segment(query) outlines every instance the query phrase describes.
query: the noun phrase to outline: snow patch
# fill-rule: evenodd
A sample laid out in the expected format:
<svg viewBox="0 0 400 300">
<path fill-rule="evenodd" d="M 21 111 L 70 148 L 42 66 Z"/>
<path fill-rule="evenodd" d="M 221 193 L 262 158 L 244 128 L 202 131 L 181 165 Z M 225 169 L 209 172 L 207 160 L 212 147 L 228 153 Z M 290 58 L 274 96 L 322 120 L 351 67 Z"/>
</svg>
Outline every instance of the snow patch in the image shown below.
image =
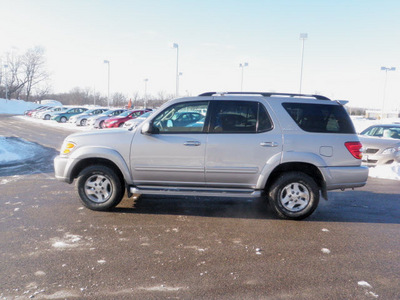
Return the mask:
<svg viewBox="0 0 400 300">
<path fill-rule="evenodd" d="M 332 252 L 330 250 L 326 248 L 322 248 L 321 251 L 321 252 L 325 254 L 329 254 Z"/>
<path fill-rule="evenodd" d="M 359 286 L 368 288 L 372 288 L 372 287 L 368 282 L 364 281 L 359 281 L 358 284 Z"/>
<path fill-rule="evenodd" d="M 140 290 L 153 291 L 165 291 L 169 292 L 178 291 L 184 288 L 180 287 L 173 287 L 161 285 L 157 286 L 149 287 L 141 287 L 137 288 Z"/>
<path fill-rule="evenodd" d="M 78 235 L 74 235 L 69 233 L 66 233 L 62 239 L 58 238 L 53 238 L 52 241 L 52 246 L 55 248 L 62 249 L 71 248 L 75 248 L 82 245 L 79 242 L 81 241 L 82 237 Z"/>
</svg>

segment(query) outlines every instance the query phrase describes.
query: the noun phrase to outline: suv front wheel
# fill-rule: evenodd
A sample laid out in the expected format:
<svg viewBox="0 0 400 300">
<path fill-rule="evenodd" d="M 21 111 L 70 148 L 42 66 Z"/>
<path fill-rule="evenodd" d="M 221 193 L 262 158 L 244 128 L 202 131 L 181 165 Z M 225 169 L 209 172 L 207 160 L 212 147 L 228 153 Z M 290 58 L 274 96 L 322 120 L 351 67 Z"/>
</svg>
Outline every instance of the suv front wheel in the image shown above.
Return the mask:
<svg viewBox="0 0 400 300">
<path fill-rule="evenodd" d="M 309 176 L 301 172 L 290 172 L 286 173 L 283 173 L 270 187 L 268 194 L 269 205 L 278 217 L 286 219 L 299 220 L 303 219 L 312 214 L 317 207 L 319 202 L 319 188 L 313 179 Z"/>
<path fill-rule="evenodd" d="M 81 171 L 78 177 L 77 183 L 77 187 L 80 198 L 83 205 L 92 210 L 101 211 L 109 210 L 119 204 L 123 197 L 124 193 L 124 186 L 117 174 L 109 167 L 101 165 L 94 165 L 86 168 Z"/>
</svg>

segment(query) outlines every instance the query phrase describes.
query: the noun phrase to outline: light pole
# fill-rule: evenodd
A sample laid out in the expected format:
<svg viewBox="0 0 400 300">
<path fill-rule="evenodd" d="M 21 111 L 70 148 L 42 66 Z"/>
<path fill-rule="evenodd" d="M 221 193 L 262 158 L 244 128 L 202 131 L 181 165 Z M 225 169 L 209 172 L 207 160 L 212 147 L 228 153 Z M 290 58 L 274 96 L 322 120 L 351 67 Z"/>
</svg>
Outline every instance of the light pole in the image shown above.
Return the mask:
<svg viewBox="0 0 400 300">
<path fill-rule="evenodd" d="M 7 73 L 8 65 L 6 64 L 4 65 L 5 73 L 4 71 L 5 75 L 5 90 L 6 102 L 8 99 L 8 84 L 7 79 L 8 71 Z"/>
<path fill-rule="evenodd" d="M 383 97 L 382 106 L 381 115 L 381 119 L 383 119 L 384 112 L 385 100 L 386 93 L 387 79 L 387 72 L 390 71 L 394 71 L 397 69 L 394 67 L 383 67 L 382 65 L 381 70 L 384 71 L 385 71 L 385 77 L 384 88 Z"/>
<path fill-rule="evenodd" d="M 173 43 L 172 46 L 174 49 L 175 47 L 177 51 L 176 66 L 176 97 L 178 97 L 179 93 L 179 45 L 177 43 Z"/>
<path fill-rule="evenodd" d="M 244 64 L 240 63 L 239 66 L 242 70 L 241 71 L 241 91 L 243 91 L 243 81 L 244 67 L 248 67 L 248 63 L 246 62 L 242 63 Z"/>
<path fill-rule="evenodd" d="M 308 34 L 306 33 L 301 33 L 300 36 L 300 40 L 302 40 L 302 51 L 301 64 L 300 81 L 299 93 L 301 94 L 302 88 L 302 83 L 303 69 L 304 53 L 304 47 L 305 41 L 308 37 Z"/>
<path fill-rule="evenodd" d="M 145 85 L 144 100 L 144 106 L 143 108 L 145 109 L 147 105 L 147 82 L 150 80 L 147 78 L 144 79 Z"/>
<path fill-rule="evenodd" d="M 107 102 L 107 106 L 110 107 L 110 102 L 109 104 L 110 100 L 110 61 L 108 60 L 104 60 L 104 63 L 108 65 L 108 91 Z"/>
</svg>

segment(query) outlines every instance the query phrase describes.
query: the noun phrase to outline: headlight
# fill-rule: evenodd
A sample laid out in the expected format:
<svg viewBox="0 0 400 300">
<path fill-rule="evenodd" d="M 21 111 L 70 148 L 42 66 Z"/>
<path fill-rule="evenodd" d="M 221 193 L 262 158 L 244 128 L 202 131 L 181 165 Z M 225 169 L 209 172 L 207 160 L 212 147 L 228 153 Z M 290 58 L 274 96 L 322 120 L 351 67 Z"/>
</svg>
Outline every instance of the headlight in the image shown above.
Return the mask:
<svg viewBox="0 0 400 300">
<path fill-rule="evenodd" d="M 62 146 L 61 151 L 60 150 L 61 155 L 66 155 L 70 153 L 75 149 L 76 145 L 75 143 L 69 141 L 65 141 Z"/>
<path fill-rule="evenodd" d="M 111 121 L 110 124 L 114 124 L 118 122 L 119 121 L 114 120 L 116 121 Z"/>
<path fill-rule="evenodd" d="M 400 147 L 393 147 L 385 149 L 385 150 L 381 153 L 386 155 L 388 154 L 392 154 L 396 152 L 400 151 Z"/>
</svg>

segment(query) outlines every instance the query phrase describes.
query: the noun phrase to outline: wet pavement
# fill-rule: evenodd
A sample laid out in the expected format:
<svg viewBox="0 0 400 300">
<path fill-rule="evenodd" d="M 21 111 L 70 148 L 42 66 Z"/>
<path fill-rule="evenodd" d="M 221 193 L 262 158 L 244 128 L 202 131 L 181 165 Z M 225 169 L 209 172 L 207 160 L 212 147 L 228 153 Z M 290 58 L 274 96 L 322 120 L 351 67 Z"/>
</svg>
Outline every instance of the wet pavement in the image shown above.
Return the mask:
<svg viewBox="0 0 400 300">
<path fill-rule="evenodd" d="M 254 200 L 222 198 L 147 196 L 134 200 L 125 198 L 117 208 L 110 212 L 93 212 L 81 206 L 74 185 L 55 181 L 49 154 L 47 161 L 35 167 L 36 171 L 7 173 L 3 168 L 0 180 L 0 299 L 176 299 L 400 299 L 400 185 L 398 181 L 370 179 L 365 187 L 351 191 L 330 192 L 328 201 L 321 200 L 320 205 L 311 217 L 303 221 L 288 221 L 276 219 L 262 201 Z M 23 120 L 0 116 L 0 135 L 23 138 L 56 151 L 69 131 L 34 126 Z"/>
</svg>

